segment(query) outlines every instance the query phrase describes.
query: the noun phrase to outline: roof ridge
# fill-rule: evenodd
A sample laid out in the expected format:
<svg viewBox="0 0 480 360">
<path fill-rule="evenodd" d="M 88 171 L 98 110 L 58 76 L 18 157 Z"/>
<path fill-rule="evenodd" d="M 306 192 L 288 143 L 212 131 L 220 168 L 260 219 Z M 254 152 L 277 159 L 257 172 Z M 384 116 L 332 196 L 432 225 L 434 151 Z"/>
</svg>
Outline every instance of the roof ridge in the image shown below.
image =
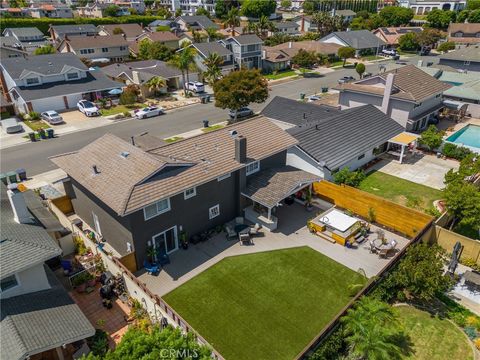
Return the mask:
<svg viewBox="0 0 480 360">
<path fill-rule="evenodd" d="M 34 247 L 43 249 L 48 250 L 58 250 L 58 248 L 53 246 L 47 246 L 43 244 L 39 244 L 34 242 L 30 242 L 25 240 L 13 239 L 6 238 L 5 241 L 9 241 L 26 245 L 30 245 Z"/>
</svg>

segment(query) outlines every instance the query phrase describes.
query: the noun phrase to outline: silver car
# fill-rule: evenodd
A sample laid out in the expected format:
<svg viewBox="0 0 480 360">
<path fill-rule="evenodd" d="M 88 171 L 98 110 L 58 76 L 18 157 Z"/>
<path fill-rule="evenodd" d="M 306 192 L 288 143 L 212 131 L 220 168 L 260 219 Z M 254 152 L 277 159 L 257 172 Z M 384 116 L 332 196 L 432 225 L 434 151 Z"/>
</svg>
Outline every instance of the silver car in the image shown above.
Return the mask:
<svg viewBox="0 0 480 360">
<path fill-rule="evenodd" d="M 250 108 L 246 107 L 244 107 L 237 110 L 237 118 L 240 118 L 249 116 L 253 114 L 253 112 Z M 230 110 L 229 113 L 230 118 L 233 119 L 235 118 L 235 110 Z"/>
<path fill-rule="evenodd" d="M 51 111 L 46 111 L 41 113 L 41 118 L 49 123 L 49 124 L 54 125 L 60 124 L 64 122 L 64 121 L 61 115 L 59 115 L 56 111 L 50 110 Z"/>
</svg>

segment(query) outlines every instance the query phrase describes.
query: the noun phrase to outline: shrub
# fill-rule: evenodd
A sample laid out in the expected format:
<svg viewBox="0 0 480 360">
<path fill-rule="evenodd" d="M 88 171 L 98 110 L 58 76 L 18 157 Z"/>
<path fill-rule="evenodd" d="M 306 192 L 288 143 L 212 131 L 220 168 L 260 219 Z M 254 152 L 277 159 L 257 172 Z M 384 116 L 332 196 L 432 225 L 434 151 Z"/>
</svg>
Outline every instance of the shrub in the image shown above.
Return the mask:
<svg viewBox="0 0 480 360">
<path fill-rule="evenodd" d="M 338 327 L 325 339 L 315 351 L 308 359 L 311 360 L 324 360 L 337 359 L 341 357 L 339 356 L 347 353 L 347 345 L 344 339 L 343 329 L 340 327 Z"/>
<path fill-rule="evenodd" d="M 462 160 L 468 156 L 470 153 L 471 155 L 471 150 L 465 147 L 460 147 L 452 143 L 445 143 L 443 147 L 442 152 L 446 157 L 453 158 L 458 160 Z"/>
<path fill-rule="evenodd" d="M 477 349 L 480 350 L 480 338 L 476 338 L 474 342 Z"/>
<path fill-rule="evenodd" d="M 448 42 L 448 41 L 443 43 L 438 46 L 437 50 L 441 52 L 445 52 L 450 50 L 454 50 L 455 48 L 455 43 L 453 42 Z"/>
<path fill-rule="evenodd" d="M 433 150 L 438 148 L 441 146 L 443 139 L 444 132 L 437 129 L 435 125 L 430 125 L 427 130 L 423 131 L 419 139 L 419 143 L 422 145 L 426 146 L 429 150 L 433 151 Z"/>
<path fill-rule="evenodd" d="M 28 115 L 29 115 L 30 120 L 38 120 L 40 119 L 40 115 L 39 113 L 34 111 L 30 111 Z"/>
<path fill-rule="evenodd" d="M 475 328 L 471 326 L 468 326 L 464 328 L 464 331 L 471 340 L 475 339 L 477 336 L 477 332 Z"/>
<path fill-rule="evenodd" d="M 105 355 L 108 349 L 108 336 L 106 332 L 100 329 L 96 329 L 95 335 L 87 339 L 87 343 L 91 351 L 94 355 L 101 356 Z"/>
<path fill-rule="evenodd" d="M 358 187 L 363 180 L 364 180 L 366 176 L 363 170 L 360 170 L 352 171 L 347 167 L 344 168 L 336 172 L 333 176 L 334 182 L 338 184 L 343 184 L 354 187 Z"/>
<path fill-rule="evenodd" d="M 87 253 L 87 249 L 84 243 L 80 237 L 76 236 L 73 240 L 74 241 L 75 253 L 76 254 L 82 256 L 86 254 Z"/>
<path fill-rule="evenodd" d="M 125 90 L 120 96 L 119 100 L 120 104 L 125 105 L 130 105 L 135 103 L 137 99 L 137 97 L 135 93 L 130 91 Z"/>
<path fill-rule="evenodd" d="M 122 113 L 124 117 L 130 117 L 131 115 L 129 111 L 125 111 Z"/>
</svg>

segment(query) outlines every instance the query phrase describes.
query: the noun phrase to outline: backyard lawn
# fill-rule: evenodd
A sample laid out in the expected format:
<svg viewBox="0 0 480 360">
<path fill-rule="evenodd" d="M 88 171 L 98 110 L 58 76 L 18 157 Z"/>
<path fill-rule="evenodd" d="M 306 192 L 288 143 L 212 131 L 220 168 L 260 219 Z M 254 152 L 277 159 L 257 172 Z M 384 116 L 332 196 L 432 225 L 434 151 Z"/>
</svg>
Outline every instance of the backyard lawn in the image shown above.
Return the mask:
<svg viewBox="0 0 480 360">
<path fill-rule="evenodd" d="M 296 248 L 231 257 L 223 260 L 165 296 L 163 298 L 218 351 L 227 359 L 244 360 L 256 359 L 289 360 L 295 357 L 350 300 L 349 285 L 361 283 L 365 280 L 361 275 L 339 264 L 327 257 L 307 247 Z"/>
<path fill-rule="evenodd" d="M 442 191 L 419 184 L 377 171 L 373 171 L 367 175 L 366 179 L 361 182 L 359 189 L 379 196 L 408 207 L 414 208 L 423 211 L 433 206 L 433 201 L 442 198 Z"/>
<path fill-rule="evenodd" d="M 410 342 L 410 355 L 403 358 L 407 359 L 426 360 L 460 359 L 465 360 L 473 359 L 473 352 L 465 335 L 454 325 L 446 319 L 441 319 L 428 313 L 409 306 L 400 306 L 396 308 L 399 312 L 400 316 L 400 320 L 404 327 L 405 334 L 408 335 Z"/>
</svg>

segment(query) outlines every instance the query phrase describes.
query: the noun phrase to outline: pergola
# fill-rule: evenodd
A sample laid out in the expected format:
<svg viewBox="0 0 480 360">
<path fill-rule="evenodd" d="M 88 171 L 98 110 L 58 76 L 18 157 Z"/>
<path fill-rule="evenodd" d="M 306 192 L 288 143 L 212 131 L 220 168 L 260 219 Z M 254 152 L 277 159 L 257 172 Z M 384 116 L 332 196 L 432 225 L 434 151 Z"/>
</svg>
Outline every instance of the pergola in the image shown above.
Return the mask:
<svg viewBox="0 0 480 360">
<path fill-rule="evenodd" d="M 388 140 L 387 153 L 399 157 L 399 162 L 402 163 L 405 153 L 405 147 L 416 146 L 416 142 L 419 136 L 408 132 L 403 132 Z M 390 150 L 390 144 L 398 145 L 402 148 L 400 151 L 394 150 Z"/>
</svg>

